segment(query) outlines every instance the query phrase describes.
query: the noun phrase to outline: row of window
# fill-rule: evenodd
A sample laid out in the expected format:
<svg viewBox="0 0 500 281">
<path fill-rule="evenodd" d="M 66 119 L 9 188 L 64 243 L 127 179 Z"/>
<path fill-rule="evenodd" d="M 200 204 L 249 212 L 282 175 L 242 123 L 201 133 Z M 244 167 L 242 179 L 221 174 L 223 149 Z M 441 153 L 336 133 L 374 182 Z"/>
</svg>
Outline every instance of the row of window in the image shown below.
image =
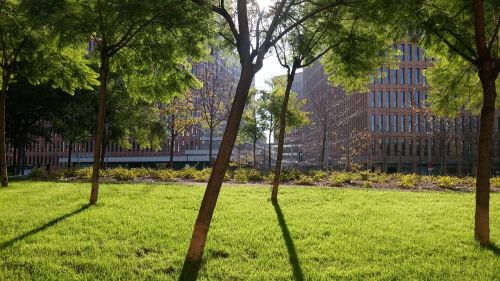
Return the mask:
<svg viewBox="0 0 500 281">
<path fill-rule="evenodd" d="M 371 126 L 370 127 L 372 132 L 393 132 L 395 133 L 400 132 L 404 133 L 405 132 L 432 132 L 435 126 L 439 132 L 446 132 L 450 131 L 455 132 L 466 132 L 475 133 L 479 127 L 478 117 L 470 116 L 466 118 L 463 116 L 455 119 L 445 118 L 438 118 L 434 116 L 422 116 L 418 114 L 413 115 L 409 114 L 408 115 L 402 114 L 403 115 L 393 114 L 395 115 L 387 114 L 372 114 L 370 122 Z M 500 122 L 500 117 L 497 121 Z"/>
<path fill-rule="evenodd" d="M 424 107 L 427 96 L 426 92 L 421 93 L 418 91 L 413 92 L 409 91 L 405 93 L 405 91 L 397 92 L 399 91 L 393 91 L 391 95 L 391 91 L 386 91 L 385 94 L 379 90 L 376 96 L 375 91 L 370 91 L 370 107 L 373 108 L 379 107 L 377 108 L 412 108 L 414 107 L 419 108 L 423 105 Z"/>
<path fill-rule="evenodd" d="M 399 84 L 403 85 L 406 84 L 411 85 L 415 84 L 416 85 L 421 83 L 425 86 L 427 81 L 425 74 L 421 72 L 420 68 L 404 68 L 404 67 L 397 69 L 393 69 L 387 68 L 383 72 L 382 67 L 378 69 L 380 74 L 378 77 L 378 84 L 396 85 Z M 373 75 L 371 78 L 371 83 L 375 85 L 375 78 Z"/>
<path fill-rule="evenodd" d="M 471 143 L 466 143 L 461 140 L 453 140 L 445 144 L 436 140 L 402 139 L 393 138 L 395 139 L 385 138 L 387 139 L 378 138 L 380 139 L 375 139 L 372 145 L 372 151 L 375 153 L 377 149 L 384 156 L 428 156 L 430 151 L 432 157 L 441 156 L 444 152 L 448 157 L 467 156 L 472 155 L 473 148 Z"/>
<path fill-rule="evenodd" d="M 404 61 L 406 60 L 411 61 L 415 60 L 418 61 L 423 60 L 421 61 L 426 61 L 425 52 L 424 50 L 417 46 L 416 47 L 415 45 L 416 49 L 413 44 L 405 44 L 403 43 L 399 45 L 399 49 L 401 53 L 400 56 L 400 61 Z M 394 43 L 393 47 L 396 51 L 398 49 L 398 45 Z M 413 50 L 415 49 L 415 54 L 414 54 Z"/>
</svg>

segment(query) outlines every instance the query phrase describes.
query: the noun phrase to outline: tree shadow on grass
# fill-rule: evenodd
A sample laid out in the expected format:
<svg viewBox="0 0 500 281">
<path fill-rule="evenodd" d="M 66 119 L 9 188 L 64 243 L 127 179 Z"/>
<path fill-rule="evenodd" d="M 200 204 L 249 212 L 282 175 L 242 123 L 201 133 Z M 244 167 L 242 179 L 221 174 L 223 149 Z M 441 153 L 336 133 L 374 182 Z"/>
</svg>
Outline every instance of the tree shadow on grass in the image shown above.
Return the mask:
<svg viewBox="0 0 500 281">
<path fill-rule="evenodd" d="M 25 233 L 10 240 L 4 242 L 0 244 L 0 250 L 3 250 L 13 245 L 13 244 L 38 233 L 47 229 L 66 219 L 83 211 L 87 209 L 87 208 L 91 205 L 88 204 L 84 205 L 78 209 L 66 214 L 54 219 L 43 225 L 37 228 L 31 230 Z"/>
<path fill-rule="evenodd" d="M 295 280 L 299 280 L 300 281 L 304 280 L 303 272 L 301 267 L 295 247 L 293 240 L 291 236 L 288 228 L 283 214 L 278 202 L 273 200 L 273 205 L 275 209 L 276 213 L 282 232 L 288 252 L 289 256 L 289 260 L 293 270 L 293 275 Z"/>
<path fill-rule="evenodd" d="M 495 255 L 500 256 L 500 249 L 497 244 L 496 244 L 492 242 L 492 243 L 489 244 L 491 245 L 486 246 L 485 249 L 490 251 L 494 253 Z"/>
<path fill-rule="evenodd" d="M 181 273 L 179 277 L 178 281 L 193 281 L 197 280 L 198 274 L 202 264 L 201 262 L 197 263 L 190 262 L 186 260 L 185 259 Z"/>
</svg>

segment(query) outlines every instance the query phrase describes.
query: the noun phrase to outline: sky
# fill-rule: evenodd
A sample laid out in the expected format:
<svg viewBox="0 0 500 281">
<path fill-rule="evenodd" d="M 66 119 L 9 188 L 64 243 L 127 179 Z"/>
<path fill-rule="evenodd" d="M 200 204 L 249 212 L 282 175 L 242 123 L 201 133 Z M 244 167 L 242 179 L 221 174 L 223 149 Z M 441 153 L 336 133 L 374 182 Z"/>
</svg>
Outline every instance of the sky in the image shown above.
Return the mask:
<svg viewBox="0 0 500 281">
<path fill-rule="evenodd" d="M 264 60 L 262 69 L 255 75 L 255 83 L 256 89 L 263 90 L 270 88 L 265 82 L 275 76 L 279 75 L 286 74 L 286 70 L 280 65 L 275 55 L 276 54 L 271 54 Z"/>
</svg>

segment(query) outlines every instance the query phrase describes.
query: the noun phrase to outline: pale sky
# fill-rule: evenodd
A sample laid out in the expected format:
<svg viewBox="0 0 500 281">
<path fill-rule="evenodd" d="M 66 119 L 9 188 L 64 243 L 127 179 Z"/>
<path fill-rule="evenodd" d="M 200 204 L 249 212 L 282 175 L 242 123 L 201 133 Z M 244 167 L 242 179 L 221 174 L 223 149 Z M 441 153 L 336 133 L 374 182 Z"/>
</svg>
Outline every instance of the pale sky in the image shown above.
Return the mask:
<svg viewBox="0 0 500 281">
<path fill-rule="evenodd" d="M 262 69 L 255 75 L 255 81 L 256 89 L 268 89 L 268 87 L 265 81 L 270 79 L 275 76 L 279 75 L 286 74 L 286 70 L 280 65 L 275 55 L 276 54 L 271 54 L 264 60 Z"/>
</svg>

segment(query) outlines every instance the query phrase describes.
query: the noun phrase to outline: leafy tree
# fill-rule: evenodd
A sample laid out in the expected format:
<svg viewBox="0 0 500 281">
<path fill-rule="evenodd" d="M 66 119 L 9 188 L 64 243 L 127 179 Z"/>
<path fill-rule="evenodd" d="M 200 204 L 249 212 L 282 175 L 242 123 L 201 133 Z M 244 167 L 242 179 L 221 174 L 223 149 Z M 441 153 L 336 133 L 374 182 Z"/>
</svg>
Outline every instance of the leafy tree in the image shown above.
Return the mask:
<svg viewBox="0 0 500 281">
<path fill-rule="evenodd" d="M 265 129 L 259 116 L 259 110 L 261 105 L 262 105 L 261 101 L 257 99 L 255 90 L 252 90 L 249 95 L 247 104 L 244 111 L 243 116 L 242 124 L 240 127 L 239 137 L 243 139 L 248 139 L 252 141 L 253 163 L 253 167 L 256 168 L 256 149 L 257 141 L 263 137 L 264 137 L 264 131 Z"/>
<path fill-rule="evenodd" d="M 74 95 L 72 96 L 65 93 L 56 93 L 54 100 L 53 116 L 50 118 L 50 122 L 55 131 L 60 134 L 61 138 L 68 142 L 67 153 L 67 168 L 71 170 L 72 164 L 72 155 L 75 144 L 86 142 L 91 138 L 95 123 L 95 112 L 94 101 L 96 97 L 92 91 L 76 91 Z"/>
<path fill-rule="evenodd" d="M 181 278 L 188 279 L 196 278 L 197 273 L 200 266 L 206 240 L 211 221 L 225 173 L 227 169 L 237 136 L 240 123 L 248 95 L 254 76 L 262 67 L 265 56 L 272 47 L 278 41 L 286 34 L 312 17 L 336 6 L 343 5 L 343 1 L 322 1 L 309 2 L 290 0 L 274 1 L 267 11 L 261 10 L 255 1 L 237 0 L 229 6 L 225 6 L 227 1 L 192 0 L 222 17 L 224 26 L 218 34 L 237 50 L 241 67 L 240 77 L 219 152 L 206 189 L 194 227 L 192 237 L 181 275 Z M 314 6 L 309 13 L 294 18 L 290 12 L 293 7 L 301 6 L 308 5 Z M 284 29 L 279 29 L 279 24 L 289 17 L 295 19 Z"/>
<path fill-rule="evenodd" d="M 397 30 L 406 34 L 413 29 L 423 35 L 423 43 L 426 47 L 444 55 L 439 58 L 448 61 L 437 64 L 442 71 L 444 65 L 448 65 L 449 70 L 444 72 L 443 76 L 451 79 L 443 85 L 455 84 L 451 89 L 443 91 L 448 98 L 454 89 L 456 94 L 464 93 L 473 97 L 477 97 L 476 93 L 481 92 L 482 101 L 467 102 L 462 104 L 474 109 L 479 102 L 481 110 L 478 150 L 477 157 L 476 200 L 474 237 L 483 246 L 490 245 L 489 220 L 489 199 L 490 187 L 492 139 L 496 101 L 497 78 L 500 71 L 500 59 L 498 49 L 500 43 L 498 33 L 500 25 L 500 19 L 498 15 L 500 7 L 496 1 L 487 1 L 479 0 L 469 1 L 455 0 L 451 1 L 441 0 L 437 1 L 399 1 L 386 6 L 387 12 L 395 15 L 392 19 Z M 456 112 L 456 107 L 464 97 L 454 100 L 449 106 L 454 110 L 443 110 L 447 113 Z M 430 84 L 430 92 L 434 91 L 433 87 L 443 90 L 442 86 Z M 457 70 L 464 69 L 461 79 Z M 480 85 L 480 91 L 476 91 L 475 85 Z M 473 73 L 477 74 L 477 78 L 471 78 Z"/>
<path fill-rule="evenodd" d="M 5 116 L 6 96 L 15 75 L 20 74 L 24 75 L 30 83 L 35 84 L 49 82 L 54 86 L 72 94 L 76 88 L 84 88 L 88 89 L 95 84 L 95 73 L 87 65 L 87 61 L 84 57 L 85 50 L 82 45 L 71 44 L 57 33 L 54 28 L 49 28 L 60 24 L 56 21 L 51 21 L 51 17 L 45 17 L 51 22 L 40 21 L 30 16 L 29 9 L 36 5 L 35 1 L 13 1 L 0 1 L 0 67 L 2 74 L 0 80 L 2 86 L 0 94 L 0 174 L 3 186 L 8 186 L 5 140 L 5 133 L 6 127 Z M 23 67 L 18 67 L 22 61 Z"/>
<path fill-rule="evenodd" d="M 91 193 L 90 204 L 96 204 L 98 198 L 100 162 L 105 122 L 105 109 L 109 75 L 110 71 L 122 73 L 127 90 L 132 97 L 146 96 L 151 100 L 169 101 L 172 96 L 183 93 L 194 84 L 195 79 L 190 72 L 190 60 L 199 58 L 204 49 L 202 44 L 211 25 L 205 13 L 192 3 L 179 0 L 171 0 L 157 1 L 93 0 L 91 1 L 65 1 L 60 5 L 54 5 L 53 1 L 42 1 L 38 10 L 50 15 L 66 26 L 66 36 L 77 35 L 83 40 L 90 38 L 93 49 L 91 53 L 99 68 L 99 93 Z"/>
<path fill-rule="evenodd" d="M 174 97 L 171 103 L 166 106 L 163 110 L 162 114 L 166 120 L 166 129 L 169 135 L 169 139 L 170 167 L 172 170 L 174 167 L 174 160 L 173 162 L 175 144 L 178 137 L 199 123 L 199 118 L 195 117 L 194 114 L 195 110 L 193 102 L 193 96 L 189 91 L 185 96 L 181 97 Z"/>
<path fill-rule="evenodd" d="M 35 86 L 29 83 L 25 77 L 19 76 L 16 83 L 12 83 L 9 87 L 6 100 L 6 136 L 8 141 L 13 148 L 14 168 L 14 175 L 23 175 L 25 154 L 26 149 L 35 144 L 41 138 L 48 139 L 51 128 L 50 123 L 53 119 L 57 101 L 57 96 L 61 94 L 69 95 L 67 93 L 63 93 L 54 89 L 49 85 L 46 84 Z"/>
</svg>

